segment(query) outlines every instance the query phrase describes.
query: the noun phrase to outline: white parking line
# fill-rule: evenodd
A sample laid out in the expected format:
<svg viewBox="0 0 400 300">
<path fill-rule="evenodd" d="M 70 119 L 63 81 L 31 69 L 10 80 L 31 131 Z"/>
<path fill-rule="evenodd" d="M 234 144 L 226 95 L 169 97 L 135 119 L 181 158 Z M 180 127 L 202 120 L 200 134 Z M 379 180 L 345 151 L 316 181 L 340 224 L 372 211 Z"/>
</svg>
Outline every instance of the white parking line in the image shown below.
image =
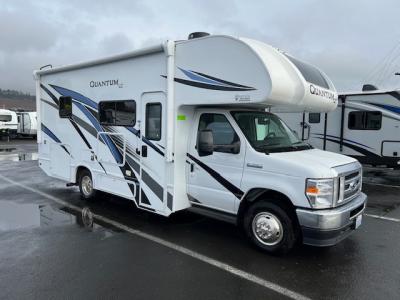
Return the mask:
<svg viewBox="0 0 400 300">
<path fill-rule="evenodd" d="M 103 216 L 93 213 L 93 217 L 98 220 L 135 235 L 146 239 L 196 259 L 218 268 L 239 277 L 264 287 L 287 297 L 293 299 L 305 300 L 310 298 L 304 296 L 296 292 L 247 272 L 234 267 L 230 265 L 199 253 L 184 247 L 144 232 L 137 230 Z M 0 175 L 0 179 L 42 196 L 59 204 L 69 208 L 78 212 L 82 212 L 82 208 L 71 204 L 51 195 L 20 183 Z"/>
<path fill-rule="evenodd" d="M 380 219 L 388 221 L 396 222 L 400 223 L 400 219 L 399 219 L 388 217 L 377 215 L 372 214 L 364 213 L 365 216 L 377 219 Z"/>
</svg>

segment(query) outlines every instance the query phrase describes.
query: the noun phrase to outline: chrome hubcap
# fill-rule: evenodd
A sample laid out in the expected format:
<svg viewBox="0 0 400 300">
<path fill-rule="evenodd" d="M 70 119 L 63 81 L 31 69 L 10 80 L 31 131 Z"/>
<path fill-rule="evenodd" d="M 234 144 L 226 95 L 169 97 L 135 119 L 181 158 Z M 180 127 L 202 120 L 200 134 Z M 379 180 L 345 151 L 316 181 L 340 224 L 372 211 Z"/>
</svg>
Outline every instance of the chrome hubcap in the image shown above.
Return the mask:
<svg viewBox="0 0 400 300">
<path fill-rule="evenodd" d="M 88 176 L 84 176 L 82 179 L 82 190 L 84 194 L 84 195 L 89 196 L 92 192 L 93 189 L 92 182 L 91 178 Z"/>
<path fill-rule="evenodd" d="M 263 244 L 270 246 L 278 244 L 282 240 L 283 236 L 283 227 L 279 219 L 274 215 L 268 212 L 261 212 L 256 215 L 253 220 L 252 224 L 252 228 L 254 236 Z"/>
</svg>

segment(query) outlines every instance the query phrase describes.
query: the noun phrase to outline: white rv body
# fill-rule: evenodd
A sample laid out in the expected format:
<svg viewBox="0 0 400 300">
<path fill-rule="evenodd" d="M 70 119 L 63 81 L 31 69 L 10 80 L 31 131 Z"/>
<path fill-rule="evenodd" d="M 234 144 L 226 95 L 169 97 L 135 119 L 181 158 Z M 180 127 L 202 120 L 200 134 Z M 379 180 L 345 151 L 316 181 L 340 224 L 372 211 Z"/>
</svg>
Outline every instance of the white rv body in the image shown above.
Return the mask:
<svg viewBox="0 0 400 300">
<path fill-rule="evenodd" d="M 368 91 L 344 93 L 339 95 L 339 103 L 337 109 L 326 114 L 318 114 L 306 112 L 302 113 L 277 113 L 282 119 L 306 141 L 317 148 L 350 156 L 355 158 L 364 164 L 400 168 L 400 92 L 396 90 L 383 91 L 379 90 L 368 90 Z"/>
<path fill-rule="evenodd" d="M 270 46 L 257 41 L 226 36 L 208 36 L 184 41 L 168 41 L 161 45 L 105 59 L 35 72 L 38 119 L 39 165 L 48 175 L 78 184 L 80 172 L 85 169 L 91 173 L 93 188 L 133 200 L 139 208 L 167 216 L 176 211 L 189 208 L 231 219 L 239 219 L 247 201 L 253 201 L 264 192 L 269 191 L 283 196 L 296 211 L 301 226 L 309 230 L 331 230 L 351 226 L 362 213 L 367 198 L 361 191 L 361 166 L 351 158 L 318 150 L 271 153 L 267 155 L 254 149 L 240 127 L 235 113 L 261 113 L 267 119 L 265 109 L 272 106 L 291 107 L 296 110 L 331 111 L 337 107 L 337 95 L 334 87 L 326 75 L 315 70 L 324 82 L 323 86 L 308 82 L 289 56 Z M 336 201 L 329 210 L 310 210 L 310 203 L 303 191 L 307 178 L 331 178 L 336 181 L 353 173 L 354 189 L 351 196 Z M 205 128 L 204 133 L 219 134 L 219 139 L 230 139 L 233 131 L 236 145 L 225 147 L 216 144 L 212 155 L 200 155 L 198 145 L 198 127 L 211 123 L 214 129 Z M 303 237 L 305 243 L 317 245 L 333 245 L 347 234 L 327 238 Z M 123 124 L 129 118 L 130 126 L 116 126 L 108 124 Z M 71 109 L 63 110 L 71 100 Z M 224 121 L 213 122 L 213 117 Z M 298 159 L 300 155 L 307 163 Z M 350 215 L 356 208 L 358 213 Z"/>
<path fill-rule="evenodd" d="M 0 109 L 0 136 L 15 136 L 17 132 L 17 125 L 18 127 L 17 117 L 16 113 L 13 111 L 5 109 Z"/>
<path fill-rule="evenodd" d="M 17 112 L 18 123 L 17 134 L 24 136 L 30 136 L 35 137 L 37 133 L 37 113 L 35 112 Z"/>
</svg>

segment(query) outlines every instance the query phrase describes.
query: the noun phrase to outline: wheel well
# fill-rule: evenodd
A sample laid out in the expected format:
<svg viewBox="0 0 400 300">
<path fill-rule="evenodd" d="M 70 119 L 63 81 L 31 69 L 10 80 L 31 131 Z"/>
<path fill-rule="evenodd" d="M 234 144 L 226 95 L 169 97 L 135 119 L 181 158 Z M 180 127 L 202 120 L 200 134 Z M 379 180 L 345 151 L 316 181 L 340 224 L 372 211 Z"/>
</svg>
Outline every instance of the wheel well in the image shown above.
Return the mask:
<svg viewBox="0 0 400 300">
<path fill-rule="evenodd" d="M 91 174 L 90 170 L 87 167 L 83 166 L 79 166 L 76 171 L 75 182 L 76 183 L 78 184 L 79 180 L 79 177 L 82 172 L 82 171 L 86 170 L 89 171 L 90 175 Z"/>
<path fill-rule="evenodd" d="M 295 207 L 287 196 L 277 191 L 259 188 L 256 188 L 249 191 L 246 195 L 241 201 L 238 212 L 238 216 L 237 221 L 240 228 L 242 225 L 244 215 L 248 208 L 254 203 L 260 201 L 266 201 L 274 204 L 286 211 L 295 223 L 296 226 L 299 226 L 298 218 L 297 217 Z"/>
</svg>

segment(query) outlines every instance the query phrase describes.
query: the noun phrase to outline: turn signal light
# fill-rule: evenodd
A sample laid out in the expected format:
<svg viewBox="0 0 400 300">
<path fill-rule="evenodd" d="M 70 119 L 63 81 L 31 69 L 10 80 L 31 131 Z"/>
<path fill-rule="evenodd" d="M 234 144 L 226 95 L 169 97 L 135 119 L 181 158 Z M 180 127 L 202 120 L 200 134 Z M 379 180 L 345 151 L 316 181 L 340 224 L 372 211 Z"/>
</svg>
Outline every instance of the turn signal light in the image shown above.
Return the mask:
<svg viewBox="0 0 400 300">
<path fill-rule="evenodd" d="M 317 187 L 313 186 L 309 186 L 308 188 L 307 186 L 306 193 L 309 194 L 317 194 L 319 193 L 319 189 Z"/>
</svg>

